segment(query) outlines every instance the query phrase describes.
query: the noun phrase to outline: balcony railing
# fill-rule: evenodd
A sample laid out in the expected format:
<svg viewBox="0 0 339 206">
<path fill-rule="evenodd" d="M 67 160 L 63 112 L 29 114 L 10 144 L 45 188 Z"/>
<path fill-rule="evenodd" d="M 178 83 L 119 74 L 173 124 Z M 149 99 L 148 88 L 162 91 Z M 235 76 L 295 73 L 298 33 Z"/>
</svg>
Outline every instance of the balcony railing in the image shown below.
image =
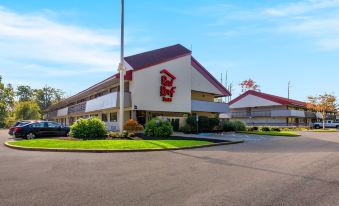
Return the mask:
<svg viewBox="0 0 339 206">
<path fill-rule="evenodd" d="M 74 114 L 81 113 L 85 112 L 86 106 L 86 102 L 83 102 L 75 105 L 73 105 L 68 108 L 68 114 Z"/>
</svg>

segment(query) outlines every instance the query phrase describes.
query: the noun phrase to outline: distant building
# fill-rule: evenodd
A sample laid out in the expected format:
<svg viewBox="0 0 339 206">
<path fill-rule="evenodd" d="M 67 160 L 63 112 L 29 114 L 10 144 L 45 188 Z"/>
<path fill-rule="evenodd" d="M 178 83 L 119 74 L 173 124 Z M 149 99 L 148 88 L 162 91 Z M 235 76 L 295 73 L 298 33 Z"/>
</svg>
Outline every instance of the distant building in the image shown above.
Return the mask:
<svg viewBox="0 0 339 206">
<path fill-rule="evenodd" d="M 213 101 L 219 97 L 230 96 L 230 92 L 220 83 L 191 55 L 191 51 L 179 44 L 127 57 L 125 59 L 127 70 L 125 77 L 125 115 L 124 120 L 126 121 L 131 118 L 136 120 L 143 125 L 153 117 L 163 117 L 169 119 L 178 119 L 183 122 L 184 117 L 190 114 L 194 114 L 208 116 L 214 116 L 218 114 L 228 112 L 228 104 Z M 63 100 L 59 103 L 52 106 L 46 111 L 45 119 L 55 120 L 64 124 L 70 125 L 79 118 L 85 118 L 97 116 L 104 121 L 110 130 L 117 130 L 121 126 L 118 125 L 119 93 L 119 75 L 116 74 L 84 90 L 73 96 Z"/>
<path fill-rule="evenodd" d="M 321 114 L 313 112 L 307 109 L 305 102 L 299 101 L 264 93 L 250 90 L 246 92 L 233 100 L 229 103 L 231 119 L 240 120 L 244 121 L 248 125 L 253 125 L 284 126 L 307 126 L 316 121 L 322 118 Z"/>
</svg>

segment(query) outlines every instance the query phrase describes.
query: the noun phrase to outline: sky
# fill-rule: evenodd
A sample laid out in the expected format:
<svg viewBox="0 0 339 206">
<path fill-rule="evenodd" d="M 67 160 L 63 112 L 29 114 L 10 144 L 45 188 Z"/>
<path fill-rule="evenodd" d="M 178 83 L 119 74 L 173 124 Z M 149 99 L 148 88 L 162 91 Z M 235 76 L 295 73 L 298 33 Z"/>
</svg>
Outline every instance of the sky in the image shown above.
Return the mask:
<svg viewBox="0 0 339 206">
<path fill-rule="evenodd" d="M 179 43 L 192 50 L 192 55 L 202 63 L 219 81 L 222 74 L 228 73 L 228 82 L 233 84 L 233 98 L 239 95 L 241 91 L 239 84 L 244 80 L 250 78 L 256 81 L 261 87 L 261 91 L 281 96 L 287 97 L 288 84 L 291 80 L 291 98 L 303 101 L 307 101 L 307 96 L 327 93 L 339 95 L 339 0 L 259 0 L 255 1 L 241 0 L 181 0 L 161 1 L 149 0 L 145 1 L 125 0 L 125 20 L 126 56 Z M 88 0 L 0 0 L 0 73 L 5 83 L 11 83 L 15 86 L 26 85 L 36 88 L 47 85 L 65 90 L 65 96 L 72 95 L 116 73 L 119 58 L 120 0 L 102 0 L 98 1 Z"/>
</svg>

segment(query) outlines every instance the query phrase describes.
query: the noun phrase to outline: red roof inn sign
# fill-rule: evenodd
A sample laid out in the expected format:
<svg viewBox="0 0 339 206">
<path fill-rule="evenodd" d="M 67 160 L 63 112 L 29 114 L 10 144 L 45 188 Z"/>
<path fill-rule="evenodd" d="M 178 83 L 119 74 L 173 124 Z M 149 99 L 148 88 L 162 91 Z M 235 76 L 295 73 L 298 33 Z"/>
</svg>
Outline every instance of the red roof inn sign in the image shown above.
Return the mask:
<svg viewBox="0 0 339 206">
<path fill-rule="evenodd" d="M 160 70 L 161 78 L 160 95 L 161 96 L 163 101 L 166 102 L 171 102 L 174 94 L 175 92 L 176 87 L 173 85 L 176 78 L 175 76 L 165 69 L 164 68 L 161 72 Z"/>
</svg>

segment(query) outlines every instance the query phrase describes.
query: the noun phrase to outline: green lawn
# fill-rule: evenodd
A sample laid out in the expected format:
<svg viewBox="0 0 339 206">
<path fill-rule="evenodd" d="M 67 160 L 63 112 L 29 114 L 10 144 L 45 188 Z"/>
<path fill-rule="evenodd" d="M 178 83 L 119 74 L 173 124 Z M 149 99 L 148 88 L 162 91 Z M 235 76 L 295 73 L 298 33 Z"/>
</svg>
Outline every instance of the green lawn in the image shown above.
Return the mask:
<svg viewBox="0 0 339 206">
<path fill-rule="evenodd" d="M 174 139 L 165 140 L 167 139 L 153 140 L 69 140 L 47 139 L 33 139 L 35 140 L 30 140 L 12 141 L 8 143 L 15 146 L 29 147 L 36 148 L 49 148 L 72 149 L 106 149 L 111 150 L 134 149 L 161 149 L 176 148 L 207 145 L 215 143 L 213 141 L 203 140 L 182 139 L 180 140 Z"/>
<path fill-rule="evenodd" d="M 240 132 L 238 133 L 251 134 L 262 135 L 279 136 L 290 136 L 292 137 L 301 136 L 295 132 L 289 131 L 281 131 L 283 132 L 271 131 L 266 132 L 262 131 L 243 131 L 245 132 Z"/>
</svg>

